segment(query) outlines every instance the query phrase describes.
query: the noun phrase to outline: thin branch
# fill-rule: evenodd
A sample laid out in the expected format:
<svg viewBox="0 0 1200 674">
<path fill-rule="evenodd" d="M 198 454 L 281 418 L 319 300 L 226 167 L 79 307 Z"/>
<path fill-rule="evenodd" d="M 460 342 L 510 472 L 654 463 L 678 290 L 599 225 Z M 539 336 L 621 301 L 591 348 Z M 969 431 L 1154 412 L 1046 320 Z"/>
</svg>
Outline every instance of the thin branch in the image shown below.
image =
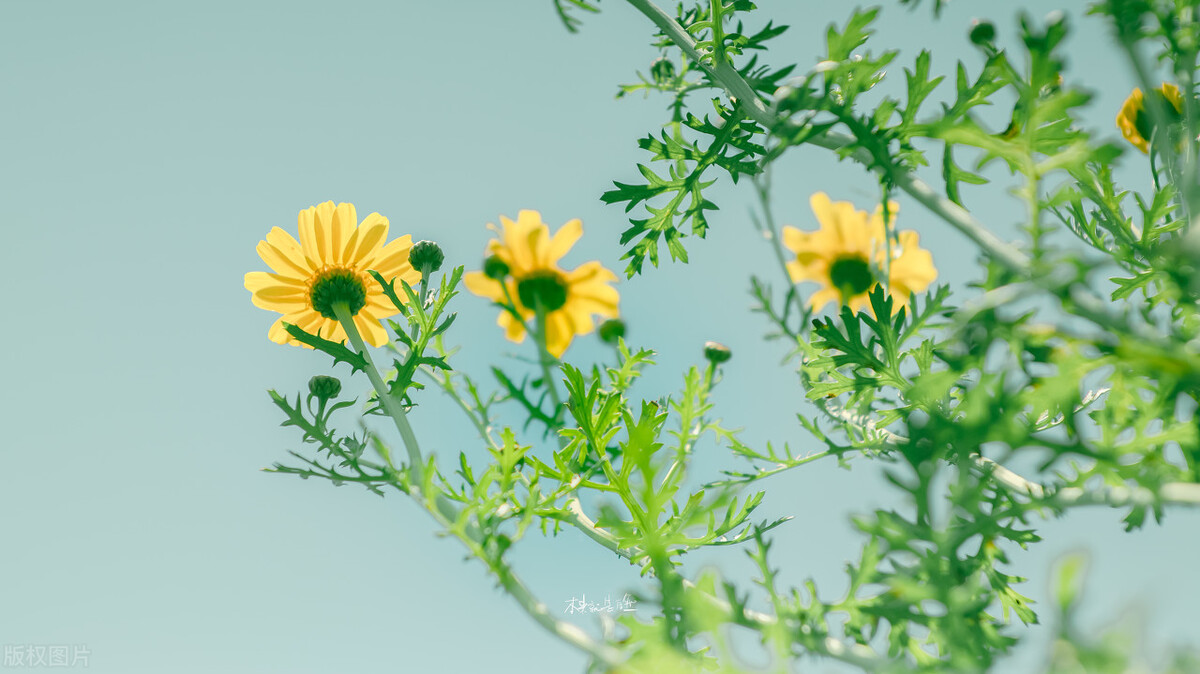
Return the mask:
<svg viewBox="0 0 1200 674">
<path fill-rule="evenodd" d="M 778 617 L 749 609 L 735 610 L 728 602 L 701 590 L 689 579 L 683 577 L 682 582 L 685 587 L 696 592 L 709 605 L 723 612 L 725 620 L 761 632 L 778 623 Z M 826 637 L 815 650 L 822 655 L 855 665 L 869 671 L 882 667 L 885 661 L 869 647 L 858 644 L 846 644 L 832 637 Z M 631 561 L 645 555 L 637 548 L 621 548 L 617 540 L 609 533 L 598 528 L 584 512 L 578 499 L 573 499 L 566 504 L 573 517 L 567 521 L 593 540 L 620 556 Z"/>
<path fill-rule="evenodd" d="M 776 115 L 762 100 L 753 88 L 734 67 L 724 60 L 711 64 L 705 61 L 697 49 L 695 41 L 677 21 L 649 0 L 626 0 L 655 23 L 683 52 L 723 87 L 732 99 L 742 104 L 747 114 L 756 122 L 768 130 L 777 128 L 781 122 Z M 995 236 L 959 205 L 943 197 L 911 172 L 886 167 L 889 177 L 894 184 L 971 239 L 993 258 L 1018 273 L 1029 275 L 1029 258 L 1015 247 Z M 832 150 L 840 150 L 853 144 L 855 139 L 849 135 L 827 132 L 808 140 L 812 144 Z M 860 162 L 870 166 L 873 162 L 870 153 L 861 147 L 849 155 Z"/>
<path fill-rule="evenodd" d="M 1047 488 L 1022 476 L 993 460 L 976 453 L 969 455 L 977 472 L 990 477 L 1014 493 L 1027 496 L 1033 501 L 1052 506 L 1066 507 L 1100 505 L 1112 507 L 1147 506 L 1158 504 L 1193 506 L 1200 506 L 1200 484 L 1181 482 L 1164 483 L 1157 491 L 1141 486 L 1106 486 L 1094 489 L 1085 489 L 1077 487 Z M 858 415 L 834 405 L 825 405 L 825 411 L 837 420 L 856 426 L 864 431 L 879 435 L 883 440 L 894 446 L 908 443 L 908 438 L 883 428 L 878 428 L 874 421 L 864 415 Z"/>
</svg>

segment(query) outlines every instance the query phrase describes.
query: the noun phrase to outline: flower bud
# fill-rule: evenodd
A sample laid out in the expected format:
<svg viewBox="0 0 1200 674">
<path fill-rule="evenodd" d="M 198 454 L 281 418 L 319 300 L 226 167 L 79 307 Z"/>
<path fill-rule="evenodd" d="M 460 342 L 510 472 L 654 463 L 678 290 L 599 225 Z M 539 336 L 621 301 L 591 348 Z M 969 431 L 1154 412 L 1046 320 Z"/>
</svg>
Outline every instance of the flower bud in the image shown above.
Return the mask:
<svg viewBox="0 0 1200 674">
<path fill-rule="evenodd" d="M 620 339 L 624 337 L 626 333 L 626 325 L 624 321 L 618 318 L 614 318 L 605 321 L 600 325 L 598 330 L 600 339 L 605 342 L 611 344 L 618 344 Z"/>
<path fill-rule="evenodd" d="M 985 46 L 994 42 L 996 35 L 995 25 L 991 22 L 986 20 L 973 20 L 969 33 L 969 38 L 972 43 L 979 46 Z"/>
<path fill-rule="evenodd" d="M 715 366 L 726 362 L 730 360 L 732 355 L 731 350 L 726 346 L 717 342 L 709 341 L 704 344 L 704 351 L 705 357 L 709 362 Z"/>
<path fill-rule="evenodd" d="M 509 266 L 499 256 L 493 255 L 485 259 L 483 267 L 483 272 L 487 277 L 497 281 L 503 281 L 509 274 Z"/>
<path fill-rule="evenodd" d="M 650 72 L 655 83 L 660 85 L 668 83 L 675 78 L 675 66 L 667 57 L 658 57 L 651 65 Z"/>
<path fill-rule="evenodd" d="M 444 253 L 435 241 L 423 240 L 414 244 L 410 250 L 409 261 L 410 265 L 424 276 L 436 271 L 441 267 L 444 261 Z"/>
<path fill-rule="evenodd" d="M 336 398 L 339 394 L 342 386 L 340 380 L 335 377 L 322 375 L 316 375 L 311 378 L 308 383 L 310 394 L 322 401 Z"/>
</svg>

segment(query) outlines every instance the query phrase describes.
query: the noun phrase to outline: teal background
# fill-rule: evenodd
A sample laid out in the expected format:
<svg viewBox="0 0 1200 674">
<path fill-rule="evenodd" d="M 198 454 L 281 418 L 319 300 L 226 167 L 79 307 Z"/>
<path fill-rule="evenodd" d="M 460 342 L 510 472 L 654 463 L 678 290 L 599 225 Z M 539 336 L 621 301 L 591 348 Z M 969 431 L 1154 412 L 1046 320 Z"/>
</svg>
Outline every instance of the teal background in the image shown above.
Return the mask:
<svg viewBox="0 0 1200 674">
<path fill-rule="evenodd" d="M 311 374 L 331 372 L 324 356 L 266 341 L 273 315 L 251 306 L 242 275 L 264 267 L 253 247 L 273 225 L 294 232 L 297 211 L 330 198 L 388 216 L 394 233 L 439 240 L 451 264 L 477 265 L 497 215 L 534 207 L 554 226 L 582 217 L 586 234 L 566 263 L 600 259 L 619 272 L 621 210 L 598 202 L 613 179 L 636 179 L 637 140 L 666 120 L 665 98 L 613 100 L 617 86 L 653 60 L 648 22 L 623 2 L 610 2 L 574 36 L 562 29 L 549 2 L 82 2 L 0 1 L 0 190 L 0 278 L 5 292 L 0 347 L 0 534 L 0 645 L 86 644 L 94 672 L 581 672 L 585 658 L 541 631 L 452 540 L 437 538 L 430 519 L 405 499 L 258 472 L 300 444 L 264 393 L 300 391 Z M 717 412 L 751 444 L 786 441 L 798 452 L 818 449 L 793 417 L 806 408 L 784 344 L 761 340 L 769 326 L 750 310 L 749 275 L 762 272 L 779 288 L 766 248 L 750 226 L 751 189 L 721 180 L 709 241 L 691 243 L 692 264 L 670 264 L 619 286 L 631 341 L 663 352 L 638 391 L 649 399 L 670 392 L 708 339 L 724 341 L 736 354 L 716 394 Z M 1173 643 L 1200 644 L 1197 513 L 1171 510 L 1164 524 L 1123 535 L 1118 512 L 1096 508 L 1039 526 L 1048 542 L 1010 553 L 1028 594 L 1046 606 L 1049 567 L 1058 554 L 1081 547 L 1094 554 L 1083 625 L 1093 630 L 1117 614 L 1140 616 L 1151 653 Z M 829 598 L 844 591 L 842 567 L 862 546 L 848 516 L 898 502 L 874 466 L 856 460 L 853 472 L 822 462 L 771 479 L 762 516 L 796 514 L 776 535 L 775 561 L 788 584 L 813 576 Z M 517 569 L 551 608 L 581 596 L 616 598 L 639 583 L 635 571 L 575 533 L 532 535 L 512 552 Z M 918 48 L 931 48 L 941 74 L 959 57 L 976 73 L 981 59 L 964 38 L 969 18 L 998 4 L 959 2 L 934 25 L 927 11 L 886 5 L 872 49 L 903 48 L 887 86 L 894 90 Z M 872 177 L 814 147 L 793 153 L 775 176 L 776 210 L 782 222 L 814 229 L 806 198 L 818 189 L 866 208 L 877 195 Z M 1088 118 L 1102 136 L 1118 137 L 1111 121 L 1133 81 L 1102 25 L 1071 1 L 1070 75 L 1096 91 Z M 850 15 L 841 3 L 764 0 L 762 9 L 793 28 L 774 45 L 774 62 L 816 63 L 827 24 Z M 503 341 L 486 300 L 463 295 L 451 341 L 466 344 L 455 365 L 486 380 L 487 364 L 532 352 Z M 968 241 L 901 195 L 900 227 L 918 229 L 946 281 L 961 286 L 981 272 Z M 418 436 L 447 466 L 460 449 L 478 461 L 484 453 L 447 400 L 430 391 L 413 417 Z M 1021 211 L 998 189 L 974 188 L 967 194 L 977 212 L 1006 237 Z M 751 572 L 741 551 L 725 548 L 695 556 L 689 569 L 711 562 L 743 581 Z M 1000 671 L 1027 672 L 1048 647 L 1044 624 Z M 696 481 L 739 465 L 702 445 Z M 578 340 L 567 356 L 585 364 L 608 354 L 590 337 Z M 1126 178 L 1138 187 L 1148 185 L 1143 156 L 1125 155 Z M 996 17 L 1002 40 L 1013 39 L 1012 11 L 1006 2 Z M 355 377 L 345 390 L 362 396 L 369 384 Z M 1008 111 L 996 109 L 984 116 L 1002 127 Z M 808 671 L 842 671 L 833 663 L 810 664 Z"/>
</svg>

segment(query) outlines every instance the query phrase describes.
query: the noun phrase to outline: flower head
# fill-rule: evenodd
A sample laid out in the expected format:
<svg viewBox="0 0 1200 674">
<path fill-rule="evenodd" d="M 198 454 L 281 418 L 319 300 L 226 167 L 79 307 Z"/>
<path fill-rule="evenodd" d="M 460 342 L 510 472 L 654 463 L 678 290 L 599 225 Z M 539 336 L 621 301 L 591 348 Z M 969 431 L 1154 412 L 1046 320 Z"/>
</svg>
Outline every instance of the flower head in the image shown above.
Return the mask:
<svg viewBox="0 0 1200 674">
<path fill-rule="evenodd" d="M 335 377 L 323 375 L 317 375 L 310 378 L 308 385 L 310 394 L 320 400 L 328 400 L 337 398 L 341 390 L 342 386 L 340 380 Z"/>
<path fill-rule="evenodd" d="M 405 235 L 386 244 L 389 221 L 377 213 L 370 214 L 359 224 L 353 204 L 328 202 L 300 211 L 298 219 L 299 242 L 280 227 L 274 227 L 257 246 L 257 252 L 273 272 L 252 271 L 245 275 L 244 285 L 252 294 L 252 302 L 258 307 L 283 314 L 270 328 L 268 336 L 273 342 L 300 344 L 285 331 L 284 323 L 294 324 L 307 332 L 335 341 L 346 340 L 346 334 L 333 312 L 333 303 L 346 302 L 360 333 L 368 343 L 379 347 L 389 340 L 380 319 L 399 313 L 367 272 L 374 269 L 386 279 L 401 279 L 415 285 L 422 276 L 408 264 L 412 236 Z"/>
<path fill-rule="evenodd" d="M 535 318 L 539 307 L 544 314 L 547 351 L 559 358 L 576 335 L 588 334 L 595 329 L 593 315 L 611 318 L 617 316 L 619 294 L 610 284 L 618 279 L 616 275 L 596 261 L 588 262 L 572 270 L 563 270 L 557 263 L 582 235 L 582 223 L 577 219 L 567 222 L 553 236 L 537 211 L 521 210 L 516 221 L 501 216 L 502 230 L 488 224 L 499 236 L 488 243 L 485 256 L 488 261 L 487 270 L 467 273 L 463 279 L 464 285 L 473 293 L 503 304 L 511 300 L 526 323 Z M 507 338 L 515 342 L 523 341 L 526 331 L 523 323 L 504 310 L 496 321 L 505 331 Z"/>
<path fill-rule="evenodd" d="M 444 253 L 437 243 L 427 240 L 421 240 L 411 246 L 409 264 L 417 271 L 423 274 L 427 271 L 431 273 L 439 270 L 444 262 Z"/>
<path fill-rule="evenodd" d="M 1146 109 L 1145 97 L 1140 88 L 1135 88 L 1125 101 L 1116 119 L 1117 126 L 1128 141 L 1144 153 L 1148 153 L 1151 139 L 1155 132 L 1153 120 Z M 1175 117 L 1167 122 L 1177 122 L 1182 114 L 1183 102 L 1178 86 L 1164 82 L 1160 87 L 1152 91 L 1152 95 L 1158 96 L 1170 105 L 1162 106 L 1168 117 Z"/>
<path fill-rule="evenodd" d="M 887 272 L 887 286 L 894 299 L 894 312 L 907 305 L 910 294 L 926 289 L 937 275 L 930 253 L 918 247 L 918 234 L 912 230 L 898 232 L 888 261 L 889 246 L 881 207 L 872 215 L 856 210 L 851 202 L 832 202 L 826 194 L 818 192 L 809 200 L 821 228 L 815 232 L 804 232 L 789 226 L 783 229 L 783 244 L 797 255 L 786 265 L 793 282 L 814 281 L 824 286 L 811 295 L 810 301 L 814 310 L 819 310 L 832 300 L 847 305 L 854 311 L 870 307 L 868 294 Z M 896 213 L 898 205 L 890 201 L 889 212 Z"/>
<path fill-rule="evenodd" d="M 706 359 L 714 365 L 722 364 L 730 360 L 732 356 L 731 350 L 723 344 L 713 341 L 707 341 L 704 346 L 704 354 Z"/>
</svg>

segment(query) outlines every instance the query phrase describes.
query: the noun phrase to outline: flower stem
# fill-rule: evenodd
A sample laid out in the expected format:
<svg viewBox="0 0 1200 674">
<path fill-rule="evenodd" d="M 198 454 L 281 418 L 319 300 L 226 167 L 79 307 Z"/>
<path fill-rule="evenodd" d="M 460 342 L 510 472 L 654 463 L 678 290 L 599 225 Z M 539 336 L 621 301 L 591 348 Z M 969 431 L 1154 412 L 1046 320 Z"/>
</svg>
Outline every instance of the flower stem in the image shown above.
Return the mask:
<svg viewBox="0 0 1200 674">
<path fill-rule="evenodd" d="M 535 339 L 539 352 L 539 361 L 541 368 L 544 382 L 554 407 L 554 419 L 557 424 L 561 412 L 562 402 L 551 374 L 551 365 L 556 363 L 558 359 L 549 353 L 546 342 L 546 311 L 539 300 L 535 308 L 535 322 L 536 332 Z M 566 440 L 560 437 L 560 441 Z"/>
<path fill-rule="evenodd" d="M 781 231 L 777 226 L 770 203 L 770 171 L 768 167 L 761 178 L 756 177 L 752 179 L 758 195 L 763 215 L 763 235 L 769 242 L 784 279 L 789 284 L 789 290 L 785 297 L 784 313 L 781 318 L 781 328 L 794 337 L 795 335 L 786 324 L 790 307 L 795 305 L 800 317 L 799 324 L 802 326 L 808 323 L 812 314 L 800 296 L 788 270 L 783 245 Z"/>
<path fill-rule="evenodd" d="M 575 624 L 554 618 L 545 604 L 536 597 L 508 565 L 501 560 L 491 559 L 480 545 L 480 538 L 455 526 L 455 520 L 452 513 L 436 509 L 428 510 L 436 521 L 457 538 L 494 572 L 507 593 L 514 598 L 524 611 L 536 622 L 546 630 L 577 649 L 586 652 L 610 667 L 620 664 L 625 659 L 619 651 L 606 644 L 597 642 Z"/>
<path fill-rule="evenodd" d="M 505 563 L 488 561 L 480 546 L 481 534 L 477 526 L 471 525 L 464 527 L 456 525 L 462 514 L 460 507 L 435 488 L 431 494 L 425 494 L 422 476 L 424 465 L 416 438 L 402 406 L 388 391 L 353 320 L 346 303 L 338 302 L 333 305 L 334 312 L 355 348 L 367 363 L 366 372 L 384 408 L 393 419 L 407 450 L 414 479 L 410 491 L 434 518 L 440 524 L 459 538 L 475 555 L 489 564 L 497 575 L 501 584 L 531 618 L 549 632 L 578 649 L 611 666 L 618 664 L 622 659 L 620 652 L 604 644 L 598 643 L 573 623 L 558 620 L 551 615 L 545 604 L 536 598 L 516 574 Z M 553 397 L 558 398 L 555 390 Z"/>
<path fill-rule="evenodd" d="M 367 364 L 366 373 L 384 409 L 393 420 L 407 451 L 410 467 L 414 474 L 414 482 L 420 485 L 424 464 L 417 440 L 403 408 L 400 404 L 389 392 L 356 326 L 345 302 L 334 302 L 333 309 L 335 314 L 357 352 L 364 357 Z"/>
</svg>

